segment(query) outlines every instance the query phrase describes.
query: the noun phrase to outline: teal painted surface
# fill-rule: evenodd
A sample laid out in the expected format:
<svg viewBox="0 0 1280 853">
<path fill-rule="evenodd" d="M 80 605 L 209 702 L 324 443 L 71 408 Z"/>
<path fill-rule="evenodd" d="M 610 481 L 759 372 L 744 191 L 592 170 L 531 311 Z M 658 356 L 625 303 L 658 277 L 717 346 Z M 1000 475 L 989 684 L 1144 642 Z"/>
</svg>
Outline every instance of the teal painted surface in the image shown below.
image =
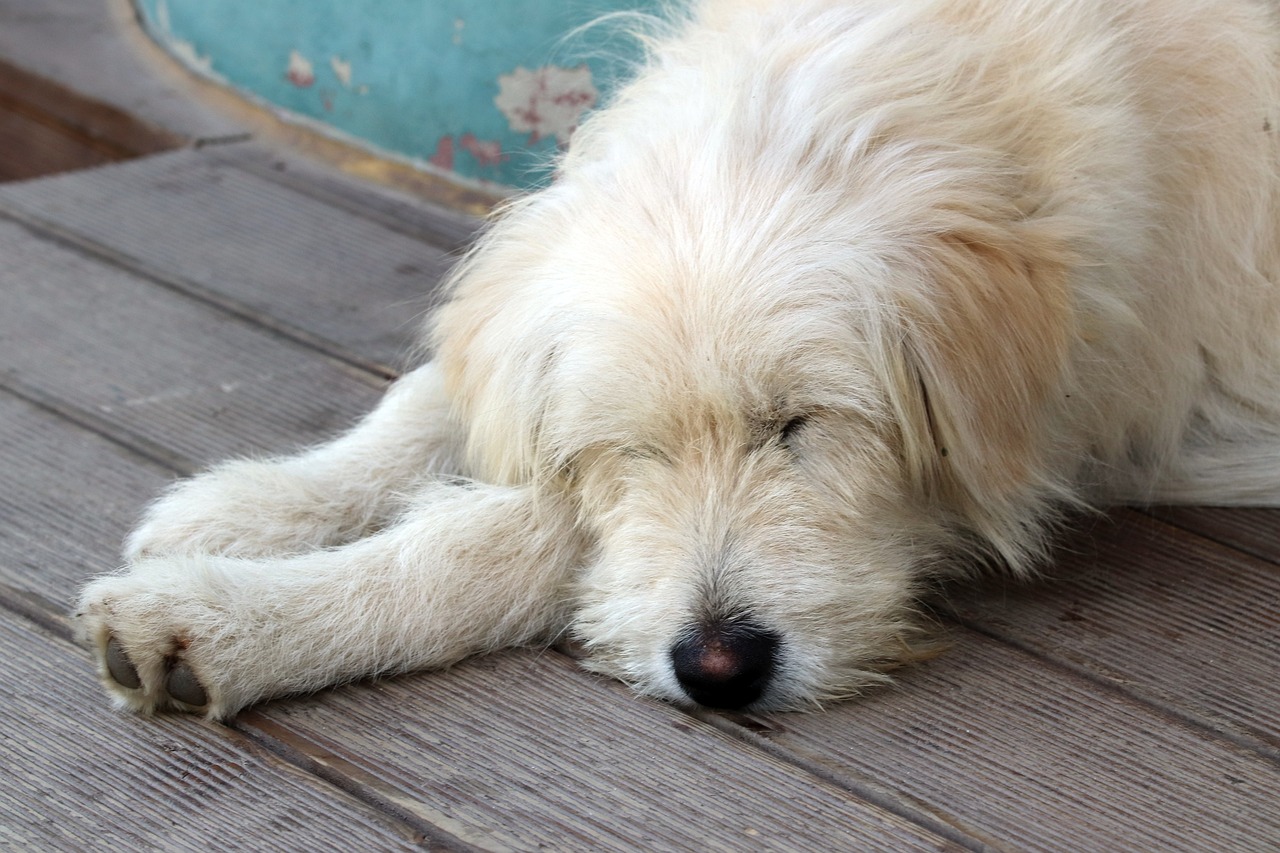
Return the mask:
<svg viewBox="0 0 1280 853">
<path fill-rule="evenodd" d="M 640 50 L 609 25 L 591 27 L 566 39 L 567 34 L 613 10 L 655 11 L 658 0 L 226 0 L 134 0 L 152 37 L 199 71 L 292 112 L 314 119 L 379 147 L 469 179 L 523 187 L 544 181 L 552 155 L 564 144 L 579 114 L 606 97 Z"/>
</svg>

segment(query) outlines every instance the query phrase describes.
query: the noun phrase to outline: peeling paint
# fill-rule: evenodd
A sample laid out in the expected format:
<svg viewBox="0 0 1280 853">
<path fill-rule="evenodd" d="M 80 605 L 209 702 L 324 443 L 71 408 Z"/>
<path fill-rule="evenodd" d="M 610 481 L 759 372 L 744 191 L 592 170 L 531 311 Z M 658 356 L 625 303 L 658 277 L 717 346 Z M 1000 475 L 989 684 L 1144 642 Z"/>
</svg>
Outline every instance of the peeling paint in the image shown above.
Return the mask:
<svg viewBox="0 0 1280 853">
<path fill-rule="evenodd" d="M 531 70 L 518 66 L 512 73 L 498 77 L 499 93 L 493 101 L 507 119 L 511 130 L 530 134 L 530 142 L 535 143 L 543 138 L 554 137 L 560 146 L 566 145 L 584 113 L 596 103 L 598 92 L 593 83 L 591 70 L 585 63 L 574 68 L 567 68 L 551 65 Z"/>
<path fill-rule="evenodd" d="M 471 155 L 477 166 L 483 169 L 493 169 L 509 159 L 509 155 L 503 151 L 500 140 L 487 140 L 478 138 L 474 133 L 466 132 L 457 137 L 456 142 L 452 135 L 445 135 L 438 140 L 435 151 L 428 161 L 432 166 L 448 171 L 455 171 L 457 164 L 457 153 L 459 149 Z"/>
<path fill-rule="evenodd" d="M 490 167 L 498 165 L 509 157 L 503 153 L 501 143 L 497 140 L 481 140 L 471 133 L 466 133 L 458 138 L 458 145 L 472 155 L 481 167 Z"/>
<path fill-rule="evenodd" d="M 195 45 L 191 42 L 175 37 L 172 31 L 171 18 L 167 0 L 157 0 L 156 14 L 157 22 L 170 50 L 183 62 L 197 71 L 211 76 L 213 72 L 212 57 L 205 55 L 200 55 Z"/>
<path fill-rule="evenodd" d="M 340 57 L 335 55 L 330 58 L 330 66 L 335 76 L 344 87 L 350 89 L 352 77 L 352 64 L 348 61 L 343 61 Z"/>
<path fill-rule="evenodd" d="M 453 171 L 455 160 L 454 142 L 451 135 L 445 135 L 439 139 L 435 151 L 428 161 L 432 166 L 448 171 Z"/>
<path fill-rule="evenodd" d="M 211 56 L 201 56 L 193 43 L 175 38 L 171 38 L 168 43 L 170 49 L 180 60 L 196 70 L 205 74 L 212 75 L 213 71 L 213 65 Z"/>
<path fill-rule="evenodd" d="M 314 69 L 312 63 L 296 50 L 290 52 L 285 76 L 292 84 L 300 88 L 307 88 L 313 85 L 315 81 Z"/>
</svg>

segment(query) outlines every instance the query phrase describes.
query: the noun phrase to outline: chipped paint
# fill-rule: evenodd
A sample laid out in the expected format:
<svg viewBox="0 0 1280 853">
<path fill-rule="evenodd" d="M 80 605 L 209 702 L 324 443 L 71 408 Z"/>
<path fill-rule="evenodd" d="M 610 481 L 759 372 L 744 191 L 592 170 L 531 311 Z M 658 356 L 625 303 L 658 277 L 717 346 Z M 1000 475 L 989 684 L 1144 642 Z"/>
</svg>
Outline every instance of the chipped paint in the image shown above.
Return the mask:
<svg viewBox="0 0 1280 853">
<path fill-rule="evenodd" d="M 493 102 L 506 117 L 512 131 L 530 134 L 530 141 L 535 143 L 544 138 L 554 138 L 560 146 L 566 145 L 585 111 L 596 104 L 598 96 L 590 68 L 584 63 L 573 69 L 550 65 L 532 70 L 521 67 L 498 78 L 499 92 Z"/>
<path fill-rule="evenodd" d="M 486 140 L 478 139 L 473 133 L 465 133 L 458 138 L 458 145 L 474 157 L 479 166 L 484 167 L 496 166 L 508 158 L 502 151 L 501 142 L 497 140 Z"/>
<path fill-rule="evenodd" d="M 307 88 L 313 85 L 315 81 L 314 69 L 312 63 L 297 50 L 292 50 L 289 55 L 285 76 L 294 85 L 300 88 Z"/>
<path fill-rule="evenodd" d="M 213 75 L 213 65 L 211 56 L 201 56 L 192 42 L 175 39 L 171 39 L 168 44 L 171 51 L 188 66 L 203 74 Z"/>
<path fill-rule="evenodd" d="M 453 171 L 455 159 L 454 141 L 452 135 L 445 135 L 438 140 L 435 150 L 428 162 L 437 168 L 446 171 Z"/>
<path fill-rule="evenodd" d="M 212 57 L 205 55 L 201 55 L 193 43 L 176 37 L 172 32 L 168 5 L 167 0 L 157 0 L 157 20 L 165 42 L 173 54 L 181 61 L 198 72 L 209 76 L 213 75 Z"/>
<path fill-rule="evenodd" d="M 352 64 L 348 61 L 343 61 L 340 57 L 335 55 L 330 58 L 330 66 L 335 76 L 344 87 L 350 89 L 352 77 Z"/>
<path fill-rule="evenodd" d="M 459 150 L 469 154 L 480 169 L 493 169 L 509 159 L 509 155 L 503 151 L 501 142 L 497 140 L 487 140 L 478 138 L 475 134 L 468 132 L 462 134 L 455 139 L 452 135 L 445 135 L 439 139 L 434 152 L 428 161 L 431 165 L 443 170 L 454 171 L 458 164 L 457 155 Z"/>
<path fill-rule="evenodd" d="M 171 19 L 167 0 L 156 0 L 156 20 L 159 27 L 166 34 L 172 34 L 172 30 Z"/>
</svg>

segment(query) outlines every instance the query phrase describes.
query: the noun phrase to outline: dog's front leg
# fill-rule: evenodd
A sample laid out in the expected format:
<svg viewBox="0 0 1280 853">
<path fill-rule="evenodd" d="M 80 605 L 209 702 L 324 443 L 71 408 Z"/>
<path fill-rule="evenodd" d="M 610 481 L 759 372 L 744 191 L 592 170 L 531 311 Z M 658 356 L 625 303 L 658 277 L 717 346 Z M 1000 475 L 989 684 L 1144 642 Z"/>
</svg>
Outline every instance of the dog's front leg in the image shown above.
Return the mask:
<svg viewBox="0 0 1280 853">
<path fill-rule="evenodd" d="M 430 362 L 396 381 L 377 407 L 348 433 L 295 456 L 270 459 L 229 461 L 177 485 L 152 505 L 125 545 L 126 560 L 173 554 L 219 554 L 251 557 L 288 554 L 340 544 L 367 534 L 400 513 L 418 481 L 459 474 L 461 436 L 450 420 L 450 408 L 438 368 Z"/>
<path fill-rule="evenodd" d="M 563 628 L 568 617 L 566 588 L 584 547 L 566 497 L 528 487 L 435 484 L 424 489 L 411 509 L 392 527 L 342 547 L 285 557 L 249 558 L 196 554 L 144 559 L 123 572 L 98 579 L 85 589 L 80 606 L 81 630 L 96 653 L 99 676 L 118 705 L 145 712 L 170 707 L 220 719 L 261 698 L 308 691 L 365 676 L 447 665 L 476 652 L 546 639 Z"/>
</svg>

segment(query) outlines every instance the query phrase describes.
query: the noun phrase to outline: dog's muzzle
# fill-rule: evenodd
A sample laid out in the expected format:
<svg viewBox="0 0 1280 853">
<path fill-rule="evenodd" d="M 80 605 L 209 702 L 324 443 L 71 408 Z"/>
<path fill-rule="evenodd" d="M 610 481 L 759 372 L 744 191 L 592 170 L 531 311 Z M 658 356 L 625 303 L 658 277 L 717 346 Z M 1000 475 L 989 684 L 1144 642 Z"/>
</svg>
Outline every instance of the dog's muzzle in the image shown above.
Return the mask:
<svg viewBox="0 0 1280 853">
<path fill-rule="evenodd" d="M 774 672 L 780 638 L 777 634 L 748 622 L 736 621 L 700 625 L 676 643 L 670 653 L 675 674 L 682 688 L 691 699 L 704 706 L 727 709 L 737 709 L 751 704 L 762 696 Z"/>
</svg>

